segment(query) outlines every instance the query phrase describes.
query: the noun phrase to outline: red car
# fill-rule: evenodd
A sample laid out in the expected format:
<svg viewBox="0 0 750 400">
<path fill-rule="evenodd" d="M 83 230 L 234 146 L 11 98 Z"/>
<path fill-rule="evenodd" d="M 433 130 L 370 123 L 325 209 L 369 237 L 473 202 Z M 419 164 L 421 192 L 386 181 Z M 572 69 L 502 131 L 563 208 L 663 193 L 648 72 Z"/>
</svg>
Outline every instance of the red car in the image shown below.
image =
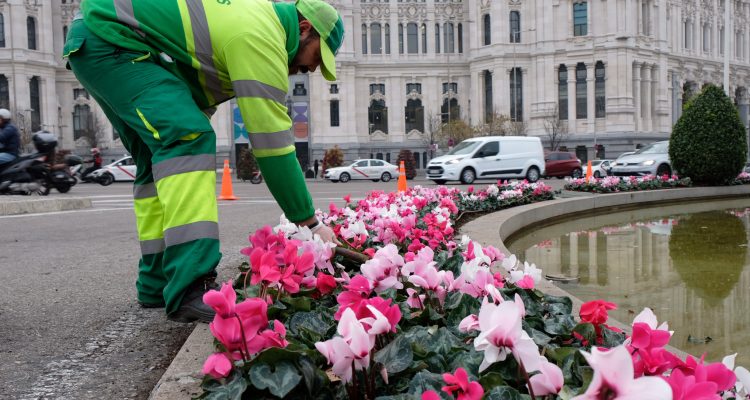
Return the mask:
<svg viewBox="0 0 750 400">
<path fill-rule="evenodd" d="M 578 178 L 582 176 L 582 169 L 581 162 L 573 153 L 567 152 L 550 152 L 545 155 L 545 175 L 548 177 L 555 177 L 562 178 L 568 176 Z"/>
</svg>

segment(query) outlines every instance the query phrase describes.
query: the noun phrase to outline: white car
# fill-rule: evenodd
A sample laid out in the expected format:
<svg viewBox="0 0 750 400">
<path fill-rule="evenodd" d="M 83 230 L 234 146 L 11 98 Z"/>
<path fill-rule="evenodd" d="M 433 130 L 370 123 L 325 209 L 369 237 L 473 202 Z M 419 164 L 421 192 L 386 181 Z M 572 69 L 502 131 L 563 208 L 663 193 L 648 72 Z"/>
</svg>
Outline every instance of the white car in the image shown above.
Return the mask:
<svg viewBox="0 0 750 400">
<path fill-rule="evenodd" d="M 347 182 L 353 179 L 368 179 L 374 182 L 381 180 L 386 183 L 399 174 L 398 167 L 385 161 L 376 159 L 362 159 L 354 161 L 351 165 L 347 166 L 329 168 L 325 170 L 324 178 L 334 182 Z"/>
<path fill-rule="evenodd" d="M 592 169 L 592 173 L 593 177 L 598 178 L 608 176 L 609 172 L 611 169 L 612 160 L 591 160 Z M 586 163 L 582 165 L 583 173 L 584 178 L 587 174 L 588 170 L 588 164 Z"/>
<path fill-rule="evenodd" d="M 134 181 L 136 176 L 136 166 L 134 161 L 131 156 L 126 156 L 91 173 L 92 178 L 105 186 L 117 181 Z"/>
</svg>

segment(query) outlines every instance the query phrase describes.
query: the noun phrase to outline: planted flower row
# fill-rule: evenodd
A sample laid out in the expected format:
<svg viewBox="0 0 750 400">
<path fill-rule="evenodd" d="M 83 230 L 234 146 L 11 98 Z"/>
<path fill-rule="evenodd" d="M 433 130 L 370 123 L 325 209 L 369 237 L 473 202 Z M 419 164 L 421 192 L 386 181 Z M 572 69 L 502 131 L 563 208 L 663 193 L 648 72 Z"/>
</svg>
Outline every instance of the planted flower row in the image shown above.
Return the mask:
<svg viewBox="0 0 750 400">
<path fill-rule="evenodd" d="M 602 300 L 585 304 L 576 323 L 569 298 L 551 296 L 534 289 L 543 278 L 539 268 L 504 256 L 492 246 L 483 247 L 466 236 L 455 242 L 453 222 L 463 210 L 457 204 L 481 206 L 481 201 L 502 204 L 545 198 L 552 193 L 540 184 L 515 183 L 466 193 L 453 189 L 413 188 L 407 194 L 375 193 L 342 208 L 331 206 L 329 212 L 318 216 L 331 225 L 346 248 L 367 255 L 360 260 L 342 257 L 308 230 L 284 221 L 275 228 L 265 227 L 249 237 L 252 245 L 242 251 L 250 258 L 238 282 L 227 282 L 220 290 L 207 293 L 203 300 L 218 312 L 210 328 L 216 339 L 216 352 L 205 362 L 204 398 L 413 399 L 463 399 L 622 398 L 645 399 L 719 398 L 739 390 L 733 367 L 689 358 L 683 361 L 664 349 L 671 335 L 665 324 L 657 327 L 655 316 L 647 309 L 634 320 L 632 338 L 607 325 L 607 311 L 616 307 Z M 737 369 L 737 376 L 749 375 L 745 369 Z"/>
<path fill-rule="evenodd" d="M 568 179 L 564 187 L 565 190 L 576 191 L 599 193 L 610 193 L 632 191 L 638 191 L 664 189 L 682 187 L 690 187 L 692 183 L 689 178 L 680 178 L 675 175 L 669 176 L 665 175 L 660 177 L 653 175 L 648 175 L 644 176 L 630 176 L 624 177 L 608 176 L 601 178 L 591 177 L 588 181 L 584 178 L 580 178 Z"/>
</svg>

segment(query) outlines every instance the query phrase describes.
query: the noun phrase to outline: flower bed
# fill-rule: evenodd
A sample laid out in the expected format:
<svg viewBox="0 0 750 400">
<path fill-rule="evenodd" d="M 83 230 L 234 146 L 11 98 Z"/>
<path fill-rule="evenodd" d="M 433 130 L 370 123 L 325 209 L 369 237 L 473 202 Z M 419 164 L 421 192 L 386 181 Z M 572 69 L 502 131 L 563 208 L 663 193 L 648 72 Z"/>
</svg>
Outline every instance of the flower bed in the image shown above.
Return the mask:
<svg viewBox="0 0 750 400">
<path fill-rule="evenodd" d="M 734 182 L 734 184 L 750 184 L 750 175 L 749 173 L 742 171 L 737 177 Z"/>
<path fill-rule="evenodd" d="M 648 175 L 640 177 L 633 176 L 623 177 L 609 176 L 602 178 L 591 178 L 588 182 L 585 178 L 569 179 L 564 187 L 565 190 L 599 193 L 610 193 L 632 191 L 638 191 L 664 189 L 682 187 L 691 187 L 691 182 L 689 178 L 680 178 L 675 175 L 658 177 L 653 175 Z"/>
<path fill-rule="evenodd" d="M 345 258 L 306 229 L 284 221 L 276 228 L 266 227 L 250 236 L 251 246 L 243 250 L 251 262 L 243 266 L 241 278 L 205 295 L 204 301 L 218 312 L 210 328 L 216 339 L 216 351 L 204 364 L 203 398 L 376 399 L 505 399 L 580 398 L 681 399 L 696 393 L 717 399 L 738 389 L 743 396 L 745 388 L 736 388 L 733 367 L 689 358 L 683 361 L 664 349 L 671 335 L 665 323 L 657 327 L 655 315 L 647 308 L 634 319 L 632 338 L 607 325 L 607 312 L 616 306 L 600 300 L 584 304 L 576 322 L 570 298 L 550 296 L 534 289 L 543 277 L 539 268 L 504 256 L 492 246 L 484 247 L 465 236 L 455 242 L 453 222 L 463 210 L 489 210 L 488 201 L 503 207 L 551 197 L 551 190 L 543 185 L 519 183 L 465 193 L 444 187 L 436 189 L 415 188 L 404 194 L 376 192 L 357 202 L 341 208 L 332 205 L 328 213 L 318 216 L 331 225 L 346 248 L 364 256 Z M 750 372 L 738 367 L 737 376 L 750 386 Z"/>
</svg>

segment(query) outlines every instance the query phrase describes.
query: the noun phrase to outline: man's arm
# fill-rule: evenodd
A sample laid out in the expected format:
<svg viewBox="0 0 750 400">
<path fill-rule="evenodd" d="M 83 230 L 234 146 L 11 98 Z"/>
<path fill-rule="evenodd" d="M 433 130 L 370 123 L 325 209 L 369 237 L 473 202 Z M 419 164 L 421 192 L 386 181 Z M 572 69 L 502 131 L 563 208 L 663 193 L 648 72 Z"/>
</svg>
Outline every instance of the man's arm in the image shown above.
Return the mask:
<svg viewBox="0 0 750 400">
<path fill-rule="evenodd" d="M 230 76 L 245 126 L 249 134 L 253 152 L 257 159 L 259 166 L 274 197 L 290 221 L 307 224 L 315 221 L 312 200 L 305 183 L 304 177 L 296 158 L 291 121 L 283 104 L 288 86 L 288 69 L 286 52 L 282 44 L 276 43 L 272 37 L 260 37 L 256 35 L 247 34 L 233 39 L 223 49 L 226 66 Z"/>
</svg>

